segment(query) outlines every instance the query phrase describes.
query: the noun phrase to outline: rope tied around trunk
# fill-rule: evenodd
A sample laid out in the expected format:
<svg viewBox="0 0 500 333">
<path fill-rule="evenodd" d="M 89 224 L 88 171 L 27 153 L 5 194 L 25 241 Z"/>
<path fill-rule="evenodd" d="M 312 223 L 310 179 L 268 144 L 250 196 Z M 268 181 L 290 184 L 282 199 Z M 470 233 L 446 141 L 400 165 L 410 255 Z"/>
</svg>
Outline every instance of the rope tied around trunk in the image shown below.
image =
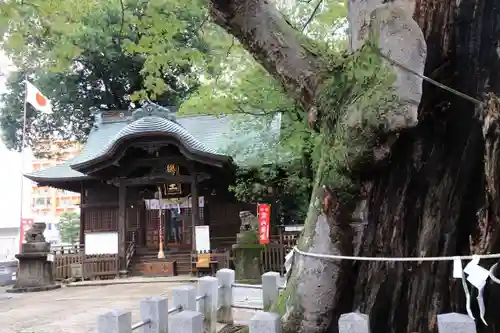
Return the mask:
<svg viewBox="0 0 500 333">
<path fill-rule="evenodd" d="M 477 298 L 480 312 L 480 318 L 487 327 L 484 317 L 486 311 L 483 296 L 484 289 L 488 278 L 496 284 L 500 284 L 500 279 L 495 276 L 496 269 L 498 265 L 498 262 L 491 266 L 489 270 L 482 267 L 479 264 L 480 259 L 500 259 L 500 253 L 477 255 L 449 256 L 429 257 L 365 257 L 338 255 L 325 254 L 302 251 L 295 246 L 287 255 L 286 276 L 288 278 L 290 274 L 291 264 L 296 253 L 303 256 L 319 259 L 335 261 L 346 260 L 356 261 L 389 262 L 420 262 L 441 261 L 453 261 L 453 278 L 457 279 L 461 279 L 462 286 L 466 297 L 466 307 L 468 315 L 475 321 L 471 308 L 471 298 L 467 282 L 468 281 L 479 290 Z M 462 260 L 471 260 L 466 266 L 462 269 Z"/>
<path fill-rule="evenodd" d="M 394 65 L 412 74 L 417 76 L 423 80 L 433 85 L 449 92 L 456 95 L 477 105 L 484 108 L 484 103 L 476 98 L 468 95 L 448 86 L 441 83 L 417 72 L 398 62 L 392 59 L 387 55 L 383 53 L 378 49 L 375 48 L 375 52 L 376 52 L 383 58 Z"/>
<path fill-rule="evenodd" d="M 477 255 L 450 256 L 432 257 L 359 257 L 355 256 L 335 255 L 324 254 L 308 252 L 303 251 L 299 249 L 295 246 L 292 250 L 301 255 L 312 257 L 320 259 L 333 260 L 341 260 L 364 261 L 374 261 L 397 262 L 410 262 L 433 261 L 453 261 L 457 259 L 464 260 L 472 260 L 477 258 L 482 259 L 500 259 L 500 253 Z"/>
</svg>

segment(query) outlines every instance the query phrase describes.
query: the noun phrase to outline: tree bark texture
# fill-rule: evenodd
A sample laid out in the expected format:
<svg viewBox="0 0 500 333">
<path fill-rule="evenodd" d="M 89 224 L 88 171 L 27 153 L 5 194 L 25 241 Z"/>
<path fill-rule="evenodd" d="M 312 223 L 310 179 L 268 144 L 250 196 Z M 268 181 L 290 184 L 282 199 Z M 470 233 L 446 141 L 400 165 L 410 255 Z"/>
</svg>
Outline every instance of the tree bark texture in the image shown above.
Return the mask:
<svg viewBox="0 0 500 333">
<path fill-rule="evenodd" d="M 356 214 L 360 218 L 366 217 L 368 222 L 357 238 L 361 241 L 353 247 L 351 233 L 346 223 L 354 208 L 341 206 L 332 214 L 318 211 L 316 205 L 326 196 L 322 188 L 321 169 L 316 182 L 301 248 L 312 252 L 368 256 L 451 256 L 461 254 L 499 252 L 498 221 L 500 212 L 498 170 L 498 108 L 494 104 L 487 112 L 462 98 L 426 83 L 418 111 L 418 126 L 413 118 L 403 126 L 395 126 L 397 130 L 408 128 L 397 136 L 382 167 L 378 166 L 366 184 L 367 194 L 358 202 Z M 452 266 L 451 262 L 414 262 L 396 263 L 374 262 L 328 262 L 308 257 L 296 256 L 286 294 L 286 304 L 277 304 L 276 309 L 284 312 L 284 332 L 335 332 L 340 313 L 357 310 L 370 315 L 372 332 L 436 332 L 436 314 L 454 311 L 464 313 L 464 297 L 460 281 L 451 278 Z M 427 45 L 425 75 L 481 100 L 488 91 L 500 95 L 500 2 L 493 0 L 397 0 L 401 5 L 414 12 L 413 17 L 421 29 Z M 210 0 L 210 9 L 215 21 L 238 39 L 270 73 L 280 80 L 288 91 L 299 99 L 306 108 L 312 107 L 321 77 L 321 60 L 308 45 L 267 0 Z M 499 304 L 500 286 L 490 283 L 486 288 L 487 327 L 475 320 L 481 332 L 500 332 Z M 351 4 L 370 0 L 349 0 Z M 473 301 L 473 312 L 478 312 Z"/>
</svg>

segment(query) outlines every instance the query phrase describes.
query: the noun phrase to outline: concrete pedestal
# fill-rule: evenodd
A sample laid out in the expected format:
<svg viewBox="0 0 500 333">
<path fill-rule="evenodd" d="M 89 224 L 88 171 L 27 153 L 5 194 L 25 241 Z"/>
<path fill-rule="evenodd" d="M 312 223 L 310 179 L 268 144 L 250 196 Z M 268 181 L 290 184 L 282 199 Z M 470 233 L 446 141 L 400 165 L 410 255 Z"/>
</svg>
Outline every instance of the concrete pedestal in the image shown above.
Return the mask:
<svg viewBox="0 0 500 333">
<path fill-rule="evenodd" d="M 14 287 L 5 291 L 13 293 L 44 291 L 56 289 L 61 287 L 60 285 L 55 283 L 52 270 L 52 262 L 46 260 L 48 253 L 21 253 L 15 256 L 19 261 L 19 267 L 16 281 Z"/>
</svg>

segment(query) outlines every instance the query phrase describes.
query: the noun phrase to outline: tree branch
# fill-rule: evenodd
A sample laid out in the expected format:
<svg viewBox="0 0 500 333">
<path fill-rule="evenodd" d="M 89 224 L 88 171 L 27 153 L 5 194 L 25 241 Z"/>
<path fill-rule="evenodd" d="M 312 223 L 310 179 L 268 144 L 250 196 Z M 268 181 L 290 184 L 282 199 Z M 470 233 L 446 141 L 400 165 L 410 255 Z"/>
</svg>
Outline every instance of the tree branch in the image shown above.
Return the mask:
<svg viewBox="0 0 500 333">
<path fill-rule="evenodd" d="M 283 112 L 285 110 L 279 109 L 274 110 L 259 112 L 253 112 L 244 110 L 242 106 L 238 104 L 236 106 L 238 110 L 237 113 L 242 114 L 246 114 L 254 116 L 266 116 L 273 115 L 277 113 Z"/>
<path fill-rule="evenodd" d="M 240 42 L 269 73 L 278 79 L 287 91 L 296 95 L 304 107 L 308 108 L 314 99 L 317 87 L 320 79 L 318 75 L 320 62 L 319 58 L 308 45 L 308 39 L 290 25 L 271 2 L 264 0 L 209 0 L 209 6 L 210 14 L 216 23 L 237 38 Z"/>
<path fill-rule="evenodd" d="M 308 19 L 305 23 L 302 29 L 303 33 L 307 27 L 312 21 L 316 15 L 320 7 L 323 2 L 323 0 L 319 0 L 312 12 Z"/>
</svg>

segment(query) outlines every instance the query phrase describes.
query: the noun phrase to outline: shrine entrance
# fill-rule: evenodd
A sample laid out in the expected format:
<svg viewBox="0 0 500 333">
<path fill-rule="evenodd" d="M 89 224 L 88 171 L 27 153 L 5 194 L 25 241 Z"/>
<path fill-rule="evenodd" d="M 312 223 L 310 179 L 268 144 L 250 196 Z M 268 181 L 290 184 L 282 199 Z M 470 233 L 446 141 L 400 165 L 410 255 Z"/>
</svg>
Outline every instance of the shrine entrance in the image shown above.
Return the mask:
<svg viewBox="0 0 500 333">
<path fill-rule="evenodd" d="M 165 250 L 174 249 L 191 249 L 191 234 L 189 225 L 190 221 L 188 221 L 189 217 L 181 214 L 183 213 L 181 209 L 177 209 L 165 209 L 147 210 L 146 215 L 146 219 L 142 225 L 144 229 L 145 238 L 145 247 L 149 250 L 159 250 L 160 234 L 163 236 Z"/>
</svg>

